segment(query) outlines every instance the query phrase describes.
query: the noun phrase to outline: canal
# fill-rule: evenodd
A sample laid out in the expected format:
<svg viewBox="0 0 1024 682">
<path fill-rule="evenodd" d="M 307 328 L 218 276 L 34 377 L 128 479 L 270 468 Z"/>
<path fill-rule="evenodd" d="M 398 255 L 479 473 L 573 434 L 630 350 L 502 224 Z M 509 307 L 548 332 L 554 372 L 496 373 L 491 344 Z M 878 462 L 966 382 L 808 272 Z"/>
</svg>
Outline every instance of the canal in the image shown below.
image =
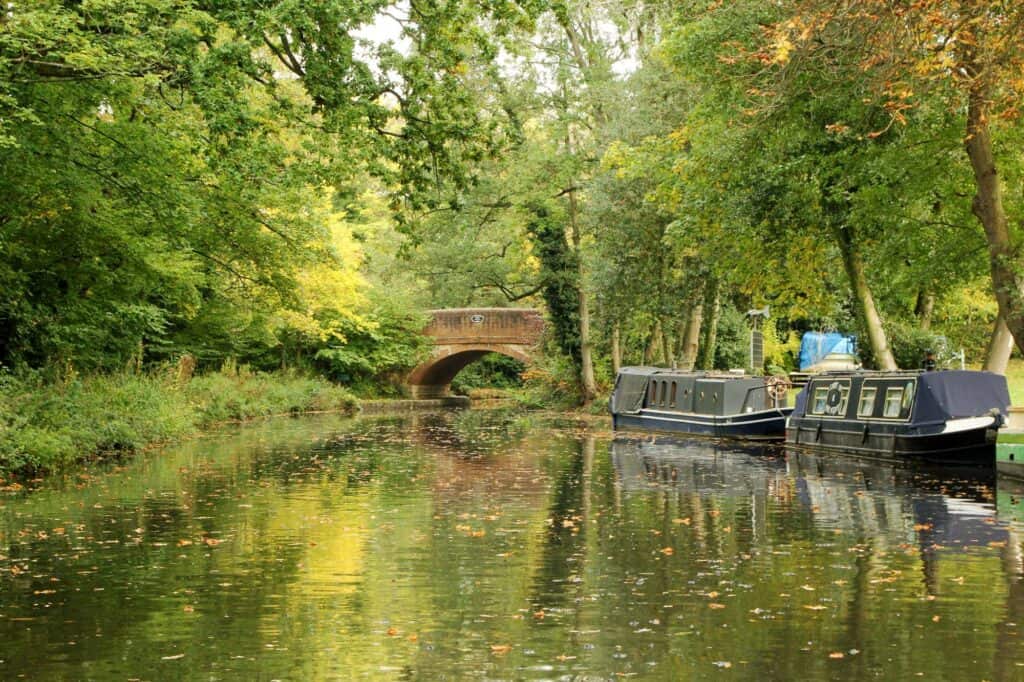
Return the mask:
<svg viewBox="0 0 1024 682">
<path fill-rule="evenodd" d="M 470 410 L 412 415 L 283 419 L 237 428 L 124 462 L 83 469 L 0 497 L 0 673 L 3 679 L 282 679 L 857 679 L 1024 680 L 1024 591 L 1019 496 L 978 472 L 935 472 L 702 441 L 625 438 L 575 420 L 503 410 Z"/>
</svg>

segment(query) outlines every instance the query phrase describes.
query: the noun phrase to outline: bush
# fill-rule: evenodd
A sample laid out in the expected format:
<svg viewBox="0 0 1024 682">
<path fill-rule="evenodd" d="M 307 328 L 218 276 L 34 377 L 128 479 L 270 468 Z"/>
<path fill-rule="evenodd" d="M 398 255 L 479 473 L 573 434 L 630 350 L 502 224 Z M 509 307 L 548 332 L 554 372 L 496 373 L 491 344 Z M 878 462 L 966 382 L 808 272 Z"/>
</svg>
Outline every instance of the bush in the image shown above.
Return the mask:
<svg viewBox="0 0 1024 682">
<path fill-rule="evenodd" d="M 521 375 L 525 386 L 519 399 L 529 407 L 574 407 L 580 405 L 582 397 L 579 388 L 576 364 L 565 355 L 553 355 L 540 358 Z"/>
<path fill-rule="evenodd" d="M 714 368 L 723 370 L 747 367 L 749 357 L 750 331 L 744 316 L 733 305 L 722 305 L 715 348 Z"/>
<path fill-rule="evenodd" d="M 169 395 L 170 385 L 159 378 L 130 375 L 73 378 L 65 382 L 48 382 L 38 374 L 27 374 L 17 377 L 7 375 L 0 385 L 0 411 L 7 417 L 0 420 L 0 468 L 32 470 L 48 469 L 98 453 L 135 450 L 148 444 L 172 439 L 195 431 L 195 422 L 186 402 Z"/>
<path fill-rule="evenodd" d="M 764 338 L 765 371 L 769 374 L 784 374 L 799 369 L 799 354 L 801 343 L 801 335 L 794 331 L 779 331 L 779 325 L 778 320 L 770 319 L 765 321 L 763 326 Z"/>
<path fill-rule="evenodd" d="M 55 469 L 72 462 L 107 453 L 128 452 L 193 434 L 198 428 L 221 422 L 277 414 L 333 410 L 351 412 L 358 406 L 352 393 L 323 379 L 281 374 L 216 373 L 195 378 L 183 389 L 166 372 L 150 375 L 121 374 L 108 376 L 76 377 L 64 382 L 48 380 L 38 373 L 0 374 L 0 470 L 29 472 Z"/>
<path fill-rule="evenodd" d="M 930 331 L 920 329 L 916 324 L 900 321 L 888 323 L 887 330 L 889 344 L 898 367 L 905 369 L 915 369 L 921 367 L 927 350 L 932 350 L 936 355 L 939 367 L 952 363 L 952 354 L 945 337 Z"/>
</svg>

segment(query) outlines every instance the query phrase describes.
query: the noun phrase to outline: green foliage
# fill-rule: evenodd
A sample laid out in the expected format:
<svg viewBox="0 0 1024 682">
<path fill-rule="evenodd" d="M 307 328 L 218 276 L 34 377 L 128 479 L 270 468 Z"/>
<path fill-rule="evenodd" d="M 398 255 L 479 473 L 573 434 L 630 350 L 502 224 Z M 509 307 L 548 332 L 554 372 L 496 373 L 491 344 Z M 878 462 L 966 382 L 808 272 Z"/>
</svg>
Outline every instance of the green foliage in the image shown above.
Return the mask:
<svg viewBox="0 0 1024 682">
<path fill-rule="evenodd" d="M 567 409 L 581 405 L 581 396 L 577 368 L 566 356 L 558 354 L 541 358 L 521 375 L 524 383 L 524 389 L 521 395 L 521 400 L 525 405 L 533 407 L 551 407 Z"/>
<path fill-rule="evenodd" d="M 197 429 L 228 420 L 243 420 L 266 415 L 330 410 L 350 412 L 357 408 L 357 401 L 349 391 L 322 380 L 295 375 L 229 374 L 220 373 L 197 377 L 183 389 L 166 376 L 125 373 L 72 378 L 57 383 L 36 372 L 0 373 L 0 471 L 51 471 L 93 456 L 132 452 L 151 445 L 193 435 Z"/>
<path fill-rule="evenodd" d="M 543 285 L 543 296 L 548 309 L 554 340 L 560 352 L 572 360 L 574 365 L 579 366 L 581 359 L 579 328 L 579 282 L 577 256 L 570 250 L 566 239 L 565 228 L 548 207 L 543 205 L 537 205 L 531 208 L 533 215 L 527 228 L 534 245 L 534 249 L 542 265 L 541 278 Z"/>
<path fill-rule="evenodd" d="M 384 0 L 263 1 L 103 0 L 83 4 L 43 0 L 12 4 L 0 21 L 0 305 L 0 363 L 20 369 L 46 368 L 61 376 L 157 367 L 188 352 L 206 372 L 232 359 L 260 370 L 315 370 L 361 394 L 389 391 L 425 356 L 422 309 L 505 304 L 546 307 L 552 357 L 529 372 L 528 394 L 554 402 L 571 403 L 582 364 L 580 300 L 589 305 L 599 383 L 606 383 L 613 328 L 629 363 L 655 349 L 670 362 L 682 361 L 688 312 L 720 287 L 722 308 L 713 363 L 720 370 L 747 365 L 748 327 L 740 311 L 768 303 L 788 324 L 766 326 L 766 366 L 794 366 L 796 329 L 866 323 L 867 291 L 885 322 L 900 364 L 916 365 L 927 338 L 911 309 L 919 294 L 936 298 L 932 329 L 980 358 L 995 316 L 985 244 L 971 213 L 973 171 L 961 153 L 965 114 L 939 85 L 910 91 L 895 82 L 881 99 L 863 45 L 832 15 L 803 27 L 800 3 L 747 0 L 638 8 L 634 2 L 428 1 L 409 7 Z M 230 398 L 220 379 L 210 378 L 210 414 L 224 419 L 310 404 L 315 386 L 280 395 L 269 385 Z M 1009 116 L 992 125 L 1004 184 L 1020 185 L 1020 120 Z M 403 46 L 364 40 L 362 31 L 385 11 L 398 18 Z M 514 378 L 503 359 L 469 368 L 456 386 Z M 115 419 L 99 443 L 135 442 L 131 427 Z M 63 452 L 66 436 L 34 427 L 33 440 Z M 1020 202 L 1007 192 L 1010 223 L 1019 223 Z"/>
<path fill-rule="evenodd" d="M 784 328 L 778 319 L 771 318 L 764 321 L 762 327 L 764 342 L 765 371 L 770 374 L 782 374 L 799 369 L 799 353 L 801 342 L 801 335 L 793 330 L 779 332 L 780 327 Z"/>
<path fill-rule="evenodd" d="M 172 439 L 192 432 L 195 427 L 195 417 L 180 398 L 168 400 L 169 387 L 159 379 L 129 375 L 74 378 L 62 383 L 51 383 L 35 372 L 22 376 L 4 375 L 0 387 L 0 415 L 4 416 L 0 426 L 0 468 L 7 470 L 30 470 L 51 469 L 99 452 L 130 451 L 151 443 Z"/>
<path fill-rule="evenodd" d="M 357 408 L 357 401 L 349 390 L 322 380 L 293 374 L 257 374 L 242 373 L 232 376 L 220 372 L 194 378 L 183 393 L 197 413 L 200 425 L 282 414 L 295 414 L 314 411 L 335 411 L 350 412 Z"/>
<path fill-rule="evenodd" d="M 520 388 L 523 384 L 522 375 L 526 369 L 523 363 L 511 357 L 497 353 L 490 353 L 463 369 L 455 378 L 452 383 L 452 391 L 458 394 L 467 394 L 474 389 L 509 389 Z"/>
<path fill-rule="evenodd" d="M 187 351 L 209 368 L 232 356 L 265 368 L 304 364 L 323 347 L 335 352 L 339 374 L 383 372 L 409 364 L 417 348 L 396 338 L 385 319 L 393 313 L 369 311 L 363 302 L 362 255 L 337 224 L 388 201 L 400 215 L 437 208 L 472 185 L 476 166 L 519 134 L 501 109 L 485 105 L 501 92 L 493 66 L 497 40 L 529 24 L 537 10 L 531 3 L 432 2 L 430 11 L 413 11 L 402 32 L 414 47 L 402 52 L 389 43 L 367 46 L 355 35 L 391 2 L 335 0 L 302 5 L 286 0 L 196 4 L 181 0 L 123 0 L 73 4 L 46 0 L 9 5 L 0 21 L 0 223 L 0 362 L 12 367 L 71 366 L 88 371 L 163 362 Z M 370 176 L 384 183 L 369 192 Z"/>
<path fill-rule="evenodd" d="M 724 370 L 747 367 L 749 359 L 750 330 L 744 315 L 732 305 L 723 305 L 719 324 L 715 356 L 714 368 Z"/>
<path fill-rule="evenodd" d="M 921 369 L 927 350 L 933 351 L 936 355 L 936 359 L 940 367 L 951 362 L 951 352 L 955 351 L 950 348 L 947 339 L 941 335 L 929 330 L 923 330 L 917 325 L 912 322 L 892 321 L 888 327 L 889 338 L 894 356 L 899 367 L 905 369 Z"/>
<path fill-rule="evenodd" d="M 424 359 L 429 351 L 429 340 L 421 334 L 427 320 L 425 315 L 390 306 L 384 301 L 367 317 L 367 323 L 357 327 L 343 327 L 344 343 L 326 343 L 315 350 L 314 361 L 317 368 L 328 378 L 351 387 L 362 396 L 380 392 L 395 392 L 405 373 Z"/>
</svg>

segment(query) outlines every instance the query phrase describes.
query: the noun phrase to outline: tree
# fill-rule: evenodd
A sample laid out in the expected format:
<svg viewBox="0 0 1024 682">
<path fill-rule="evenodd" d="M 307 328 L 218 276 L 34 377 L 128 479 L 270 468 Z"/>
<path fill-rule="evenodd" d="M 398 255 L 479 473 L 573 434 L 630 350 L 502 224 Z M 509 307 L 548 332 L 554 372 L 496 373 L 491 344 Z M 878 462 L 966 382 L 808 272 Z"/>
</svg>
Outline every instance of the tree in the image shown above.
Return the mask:
<svg viewBox="0 0 1024 682">
<path fill-rule="evenodd" d="M 8 6 L 0 20 L 0 184 L 6 191 L 0 213 L 0 281 L 8 295 L 0 303 L 0 363 L 114 368 L 192 351 L 211 363 L 233 354 L 260 359 L 270 349 L 304 346 L 338 334 L 337 324 L 359 327 L 352 305 L 358 286 L 339 260 L 328 225 L 339 213 L 322 200 L 331 187 L 341 196 L 371 175 L 382 178 L 398 209 L 442 206 L 471 184 L 476 164 L 502 147 L 517 126 L 492 103 L 502 95 L 477 83 L 494 84 L 495 38 L 528 23 L 536 8 L 511 2 L 490 3 L 485 13 L 469 2 L 416 2 L 400 20 L 409 49 L 363 44 L 357 32 L 390 4 L 385 2 L 188 2 L 184 0 L 106 0 L 87 4 L 46 1 Z M 314 300 L 318 293 L 336 299 L 334 309 Z"/>
<path fill-rule="evenodd" d="M 888 122 L 871 134 L 879 137 L 895 126 L 911 124 L 909 112 L 936 98 L 951 112 L 964 112 L 962 144 L 973 171 L 974 197 L 970 207 L 982 227 L 987 242 L 992 283 L 1001 314 L 1021 349 L 1024 337 L 1024 260 L 1021 256 L 1004 197 L 1006 185 L 999 170 L 1011 163 L 999 155 L 999 138 L 1017 122 L 1024 83 L 1020 76 L 1024 61 L 1024 46 L 1019 39 L 1024 25 L 1024 7 L 1014 2 L 983 2 L 979 0 L 936 1 L 882 5 L 855 0 L 836 8 L 832 3 L 796 2 L 791 18 L 777 23 L 772 34 L 775 45 L 805 60 L 827 61 L 836 48 L 835 36 L 847 36 L 863 72 L 872 78 L 873 99 L 889 113 Z"/>
</svg>

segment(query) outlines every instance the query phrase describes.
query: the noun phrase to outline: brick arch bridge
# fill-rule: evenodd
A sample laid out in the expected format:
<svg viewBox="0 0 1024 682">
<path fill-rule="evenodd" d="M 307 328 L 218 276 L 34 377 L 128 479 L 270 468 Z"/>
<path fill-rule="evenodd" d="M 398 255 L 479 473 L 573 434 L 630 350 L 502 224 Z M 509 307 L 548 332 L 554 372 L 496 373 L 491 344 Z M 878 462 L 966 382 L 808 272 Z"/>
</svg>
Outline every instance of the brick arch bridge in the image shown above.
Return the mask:
<svg viewBox="0 0 1024 682">
<path fill-rule="evenodd" d="M 541 312 L 532 309 L 514 308 L 467 308 L 430 311 L 431 319 L 424 332 L 435 341 L 430 357 L 409 374 L 408 380 L 413 398 L 431 398 L 448 396 L 451 382 L 458 373 L 469 364 L 492 352 L 503 354 L 529 364 L 536 351 L 545 327 Z"/>
</svg>

